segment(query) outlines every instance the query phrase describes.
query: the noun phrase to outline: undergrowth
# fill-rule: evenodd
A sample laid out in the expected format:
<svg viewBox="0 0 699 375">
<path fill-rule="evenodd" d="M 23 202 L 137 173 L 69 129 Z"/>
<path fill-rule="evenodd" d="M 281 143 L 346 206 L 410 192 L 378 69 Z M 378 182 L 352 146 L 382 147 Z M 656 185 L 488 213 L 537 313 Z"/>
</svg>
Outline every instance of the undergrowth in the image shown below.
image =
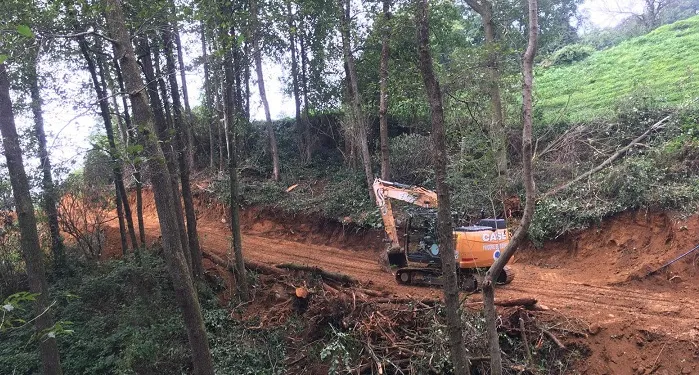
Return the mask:
<svg viewBox="0 0 699 375">
<path fill-rule="evenodd" d="M 192 372 L 191 359 L 180 310 L 175 303 L 175 296 L 163 260 L 146 251 L 139 262 L 133 259 L 84 264 L 72 262 L 70 275 L 57 277 L 52 284 L 51 295 L 55 303 L 53 311 L 56 319 L 69 327 L 74 332 L 58 336 L 59 348 L 64 374 L 184 374 Z M 221 306 L 209 288 L 200 286 L 200 298 L 217 372 L 224 374 L 282 374 L 283 338 L 280 332 L 262 330 L 254 331 L 246 330 L 243 325 L 229 318 L 227 309 Z M 31 325 L 18 329 L 11 329 L 0 333 L 0 374 L 30 374 L 39 372 L 40 361 Z M 22 312 L 25 321 L 30 319 L 31 308 Z"/>
</svg>

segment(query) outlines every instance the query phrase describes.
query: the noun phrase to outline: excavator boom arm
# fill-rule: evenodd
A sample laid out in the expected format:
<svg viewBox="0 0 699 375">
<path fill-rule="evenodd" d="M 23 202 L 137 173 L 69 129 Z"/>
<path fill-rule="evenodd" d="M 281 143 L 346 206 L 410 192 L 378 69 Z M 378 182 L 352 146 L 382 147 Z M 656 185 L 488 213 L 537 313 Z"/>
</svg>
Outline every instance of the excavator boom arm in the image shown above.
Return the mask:
<svg viewBox="0 0 699 375">
<path fill-rule="evenodd" d="M 377 206 L 379 207 L 382 218 L 384 224 L 384 228 L 391 243 L 391 250 L 400 249 L 399 237 L 389 198 L 404 201 L 425 208 L 436 208 L 438 204 L 437 195 L 434 191 L 429 190 L 422 187 L 406 185 L 387 181 L 376 178 L 373 184 L 373 189 L 375 194 Z"/>
</svg>

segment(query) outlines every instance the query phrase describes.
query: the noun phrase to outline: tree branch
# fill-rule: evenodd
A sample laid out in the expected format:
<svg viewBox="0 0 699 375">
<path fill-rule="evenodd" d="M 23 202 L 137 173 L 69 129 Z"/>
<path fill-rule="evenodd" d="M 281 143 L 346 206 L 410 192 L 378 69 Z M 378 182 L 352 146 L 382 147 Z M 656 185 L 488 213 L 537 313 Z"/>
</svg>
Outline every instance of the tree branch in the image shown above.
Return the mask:
<svg viewBox="0 0 699 375">
<path fill-rule="evenodd" d="M 654 130 L 662 129 L 664 126 L 663 124 L 672 117 L 675 113 L 666 116 L 654 124 L 643 133 L 600 164 L 575 178 L 546 192 L 539 197 L 539 200 L 546 198 L 566 189 L 577 182 L 603 169 L 614 161 L 619 158 L 635 145 L 639 143 L 649 136 Z"/>
</svg>

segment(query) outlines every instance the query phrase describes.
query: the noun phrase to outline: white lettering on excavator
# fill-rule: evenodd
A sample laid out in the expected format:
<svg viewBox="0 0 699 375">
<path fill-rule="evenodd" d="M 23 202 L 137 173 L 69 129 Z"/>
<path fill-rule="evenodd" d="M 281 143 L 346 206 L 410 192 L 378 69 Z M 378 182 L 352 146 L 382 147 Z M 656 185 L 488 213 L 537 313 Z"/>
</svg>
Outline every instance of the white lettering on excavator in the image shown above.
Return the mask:
<svg viewBox="0 0 699 375">
<path fill-rule="evenodd" d="M 487 233 L 483 233 L 482 236 L 482 240 L 485 241 L 501 241 L 507 239 L 504 231 L 495 231 L 497 232 Z"/>
</svg>

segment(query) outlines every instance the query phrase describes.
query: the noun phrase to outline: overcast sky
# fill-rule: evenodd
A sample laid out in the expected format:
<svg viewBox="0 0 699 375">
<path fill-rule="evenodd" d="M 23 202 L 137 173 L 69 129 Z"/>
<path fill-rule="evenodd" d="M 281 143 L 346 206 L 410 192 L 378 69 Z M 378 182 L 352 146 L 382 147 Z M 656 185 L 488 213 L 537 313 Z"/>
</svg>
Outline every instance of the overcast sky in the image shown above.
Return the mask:
<svg viewBox="0 0 699 375">
<path fill-rule="evenodd" d="M 92 111 L 80 109 L 91 96 L 91 89 L 78 89 L 82 82 L 88 82 L 89 78 L 86 72 L 76 71 L 58 78 L 56 84 L 75 91 L 74 95 L 69 94 L 68 100 L 62 100 L 54 95 L 47 95 L 45 110 L 46 127 L 48 135 L 50 151 L 55 165 L 80 165 L 86 151 L 90 148 L 89 137 L 94 131 L 97 116 L 96 109 Z M 602 28 L 616 25 L 632 11 L 637 12 L 642 8 L 642 0 L 587 0 L 580 7 L 592 25 Z M 293 100 L 283 93 L 281 78 L 288 74 L 289 67 L 276 64 L 265 60 L 265 83 L 272 116 L 275 119 L 294 116 Z M 189 91 L 189 99 L 193 106 L 198 105 L 202 88 L 203 68 L 190 70 L 187 74 L 187 80 Z M 196 34 L 183 35 L 185 48 L 186 62 L 200 56 L 201 52 Z M 256 83 L 250 85 L 252 91 L 251 110 L 253 119 L 264 119 L 264 113 L 258 96 Z M 19 122 L 24 126 L 30 124 L 29 119 L 25 118 Z"/>
</svg>

